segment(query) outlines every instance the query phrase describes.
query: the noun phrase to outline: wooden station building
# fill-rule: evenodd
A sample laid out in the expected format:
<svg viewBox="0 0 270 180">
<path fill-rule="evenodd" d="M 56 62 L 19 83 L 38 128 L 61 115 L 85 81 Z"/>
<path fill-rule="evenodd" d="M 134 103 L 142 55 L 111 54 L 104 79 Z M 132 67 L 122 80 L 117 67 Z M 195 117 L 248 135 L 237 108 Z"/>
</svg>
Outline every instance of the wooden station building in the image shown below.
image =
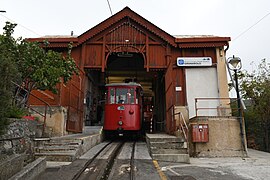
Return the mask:
<svg viewBox="0 0 270 180">
<path fill-rule="evenodd" d="M 226 71 L 226 51 L 229 46 L 230 37 L 204 36 L 173 36 L 164 31 L 127 7 L 120 11 L 79 36 L 47 36 L 39 38 L 32 38 L 28 40 L 42 42 L 46 39 L 50 43 L 47 48 L 66 54 L 68 45 L 71 41 L 73 44 L 72 55 L 80 71 L 79 76 L 74 76 L 67 85 L 59 84 L 59 94 L 55 95 L 46 91 L 35 91 L 34 93 L 46 101 L 50 106 L 59 109 L 54 109 L 53 122 L 47 117 L 47 126 L 52 126 L 58 134 L 62 135 L 66 132 L 81 132 L 83 128 L 84 124 L 91 125 L 98 123 L 102 118 L 97 116 L 102 110 L 102 106 L 104 102 L 104 85 L 107 83 L 122 82 L 130 80 L 135 81 L 141 84 L 144 90 L 144 94 L 148 99 L 151 105 L 154 119 L 155 131 L 161 131 L 172 134 L 177 130 L 179 125 L 174 116 L 175 112 L 182 112 L 183 116 L 188 120 L 199 115 L 197 111 L 198 107 L 195 103 L 195 98 L 229 98 Z M 204 103 L 207 108 L 225 106 L 225 102 L 218 101 L 213 103 Z M 40 102 L 30 99 L 32 106 L 43 106 Z M 57 129 L 56 125 L 63 127 Z M 203 116 L 206 112 L 201 112 Z"/>
</svg>

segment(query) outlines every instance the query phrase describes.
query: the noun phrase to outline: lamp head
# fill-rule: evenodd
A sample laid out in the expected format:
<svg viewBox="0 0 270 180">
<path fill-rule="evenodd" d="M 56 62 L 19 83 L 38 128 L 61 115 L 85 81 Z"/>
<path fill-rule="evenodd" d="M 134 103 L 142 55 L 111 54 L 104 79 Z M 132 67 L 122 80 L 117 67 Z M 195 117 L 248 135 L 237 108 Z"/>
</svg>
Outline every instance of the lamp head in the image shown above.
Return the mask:
<svg viewBox="0 0 270 180">
<path fill-rule="evenodd" d="M 234 57 L 229 58 L 228 61 L 228 63 L 233 67 L 230 69 L 234 70 L 238 70 L 241 69 L 242 65 L 241 63 L 241 59 L 238 57 L 232 56 Z"/>
</svg>

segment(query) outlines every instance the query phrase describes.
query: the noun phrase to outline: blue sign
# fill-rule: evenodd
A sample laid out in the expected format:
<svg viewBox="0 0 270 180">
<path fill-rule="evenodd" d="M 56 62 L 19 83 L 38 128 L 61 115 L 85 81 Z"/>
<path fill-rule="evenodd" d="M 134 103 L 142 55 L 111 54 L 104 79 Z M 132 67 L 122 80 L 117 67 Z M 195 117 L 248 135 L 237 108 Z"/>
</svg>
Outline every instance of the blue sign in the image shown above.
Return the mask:
<svg viewBox="0 0 270 180">
<path fill-rule="evenodd" d="M 188 66 L 186 67 L 191 66 L 212 66 L 212 58 L 210 57 L 178 57 L 177 60 L 177 66 Z"/>
</svg>

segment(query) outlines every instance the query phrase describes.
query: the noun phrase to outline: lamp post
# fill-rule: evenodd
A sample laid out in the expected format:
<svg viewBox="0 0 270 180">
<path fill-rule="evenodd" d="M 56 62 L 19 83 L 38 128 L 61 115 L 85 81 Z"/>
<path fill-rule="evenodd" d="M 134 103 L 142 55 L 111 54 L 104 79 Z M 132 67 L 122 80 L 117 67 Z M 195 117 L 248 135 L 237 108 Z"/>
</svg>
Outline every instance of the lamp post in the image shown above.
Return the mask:
<svg viewBox="0 0 270 180">
<path fill-rule="evenodd" d="M 234 78 L 235 82 L 235 87 L 237 98 L 237 103 L 238 113 L 238 117 L 242 118 L 241 104 L 239 88 L 238 81 L 238 76 L 237 71 L 241 69 L 242 67 L 241 59 L 238 57 L 232 56 L 234 57 L 232 57 L 228 59 L 228 63 L 230 64 L 229 68 L 234 71 L 235 79 Z"/>
<path fill-rule="evenodd" d="M 235 79 L 235 87 L 237 98 L 237 102 L 238 116 L 239 120 L 240 128 L 241 139 L 244 151 L 247 152 L 247 151 L 244 138 L 243 127 L 243 120 L 242 113 L 241 102 L 238 82 L 238 78 L 237 71 L 239 71 L 242 67 L 241 59 L 238 57 L 233 56 L 233 57 L 228 58 L 228 61 L 227 59 L 229 66 L 228 64 L 229 69 L 234 71 Z"/>
</svg>

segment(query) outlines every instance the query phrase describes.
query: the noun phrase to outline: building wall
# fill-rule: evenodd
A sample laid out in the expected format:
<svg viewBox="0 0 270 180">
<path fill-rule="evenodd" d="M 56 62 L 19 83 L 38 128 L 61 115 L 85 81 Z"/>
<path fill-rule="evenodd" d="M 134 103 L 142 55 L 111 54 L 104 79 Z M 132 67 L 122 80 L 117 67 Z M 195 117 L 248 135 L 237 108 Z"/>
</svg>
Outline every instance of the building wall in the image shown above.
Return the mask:
<svg viewBox="0 0 270 180">
<path fill-rule="evenodd" d="M 217 72 L 215 67 L 205 67 L 201 68 L 186 68 L 186 88 L 187 104 L 189 111 L 189 118 L 195 117 L 196 115 L 195 102 L 195 98 L 218 98 L 219 96 L 218 92 L 217 77 Z M 198 107 L 209 108 L 214 108 L 218 107 L 219 103 L 218 99 L 216 100 L 211 100 L 213 101 L 208 100 L 198 101 Z M 205 110 L 201 110 L 203 109 L 197 111 L 197 116 L 217 116 L 217 112 L 218 111 L 209 109 Z"/>
<path fill-rule="evenodd" d="M 192 143 L 192 131 L 190 131 L 190 155 L 198 157 L 225 157 L 242 156 L 246 154 L 243 152 L 243 148 L 241 143 L 240 128 L 239 122 L 236 118 L 230 117 L 232 118 L 221 118 L 223 117 L 207 118 L 195 118 L 190 121 L 190 124 L 208 124 L 209 128 L 209 142 L 200 142 Z"/>
<path fill-rule="evenodd" d="M 62 106 L 52 106 L 50 111 L 49 107 L 47 110 L 47 113 L 45 129 L 44 135 L 47 136 L 51 137 L 54 136 L 62 136 L 68 134 L 67 130 L 66 132 L 67 114 L 68 113 L 67 108 L 66 108 Z M 42 124 L 44 123 L 44 118 L 40 115 L 33 111 L 31 114 L 35 117 L 38 117 L 38 121 Z M 36 111 L 41 112 L 39 113 L 44 113 L 44 109 L 45 110 L 43 106 L 33 106 L 30 108 L 32 108 Z"/>
</svg>

